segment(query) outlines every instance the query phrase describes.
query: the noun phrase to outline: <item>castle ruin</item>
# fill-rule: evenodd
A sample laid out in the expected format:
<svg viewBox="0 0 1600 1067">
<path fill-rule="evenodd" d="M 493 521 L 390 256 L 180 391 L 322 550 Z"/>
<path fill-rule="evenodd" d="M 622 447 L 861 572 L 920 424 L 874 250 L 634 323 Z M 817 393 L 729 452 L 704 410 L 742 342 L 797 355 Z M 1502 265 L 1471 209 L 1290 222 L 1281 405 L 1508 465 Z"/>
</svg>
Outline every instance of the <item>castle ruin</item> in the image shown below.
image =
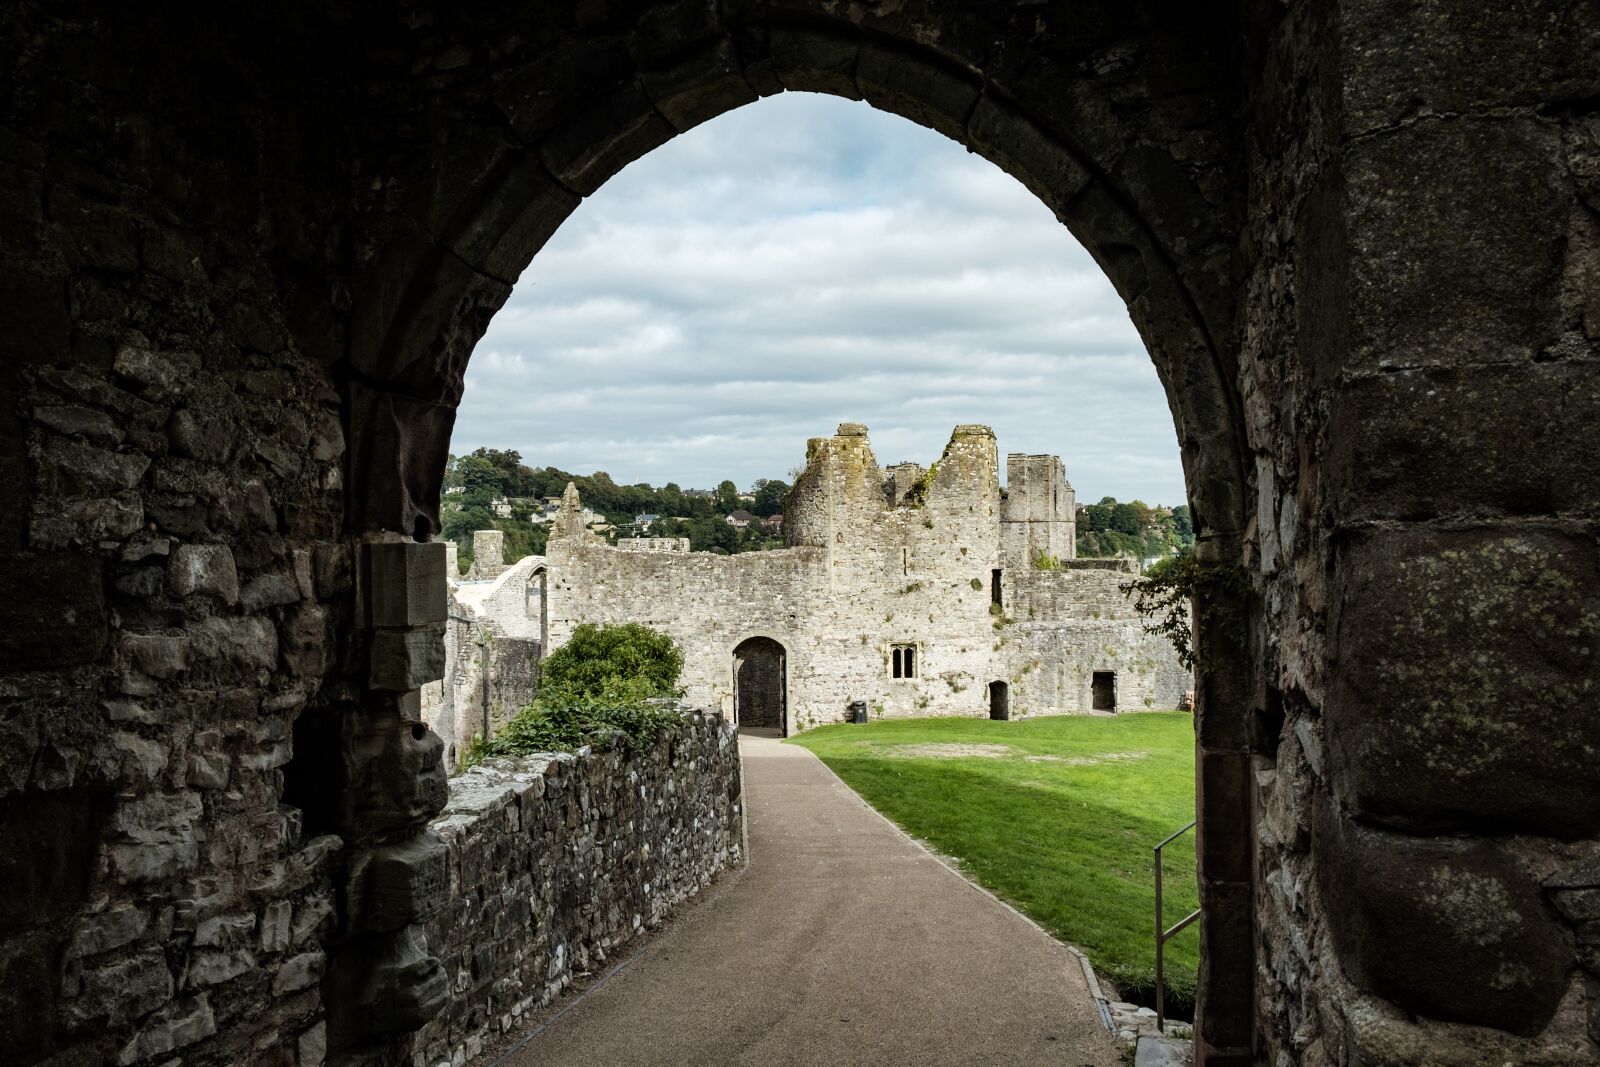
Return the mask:
<svg viewBox="0 0 1600 1067">
<path fill-rule="evenodd" d="M 1120 587 L 1138 570 L 1134 561 L 1075 559 L 1075 499 L 1059 457 L 1012 454 L 1007 459 L 1007 488 L 1001 489 L 995 436 L 987 426 L 958 425 L 939 460 L 927 469 L 908 463 L 880 469 L 863 426 L 846 422 L 834 436 L 809 440 L 806 466 L 785 504 L 784 549 L 729 555 L 690 551 L 682 538 L 608 544 L 583 524 L 577 490 L 568 487 L 543 560 L 531 557 L 515 565 L 517 589 L 484 595 L 470 585 L 462 590 L 500 633 L 532 636 L 531 619 L 547 649 L 561 646 L 580 623 L 642 623 L 671 635 L 685 652 L 683 680 L 689 702 L 722 710 L 742 725 L 772 727 L 787 733 L 849 718 L 853 702 L 864 703 L 872 716 L 961 715 L 999 717 L 1176 707 L 1193 684 L 1166 640 L 1145 634 Z M 479 724 L 464 718 L 441 732 L 463 747 Z M 451 652 L 472 655 L 457 641 Z"/>
</svg>

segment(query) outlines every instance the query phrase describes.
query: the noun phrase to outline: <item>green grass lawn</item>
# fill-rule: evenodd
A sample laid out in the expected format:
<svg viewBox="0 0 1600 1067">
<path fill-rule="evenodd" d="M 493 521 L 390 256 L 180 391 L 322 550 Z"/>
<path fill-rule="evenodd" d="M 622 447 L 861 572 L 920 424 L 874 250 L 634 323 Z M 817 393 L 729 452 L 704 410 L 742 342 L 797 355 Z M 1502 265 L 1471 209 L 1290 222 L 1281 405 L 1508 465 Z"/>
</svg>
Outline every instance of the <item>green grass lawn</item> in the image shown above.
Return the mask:
<svg viewBox="0 0 1600 1067">
<path fill-rule="evenodd" d="M 947 717 L 819 727 L 791 741 L 809 748 L 865 799 L 909 833 L 956 860 L 970 876 L 1056 934 L 1086 952 L 1100 974 L 1128 996 L 1148 997 L 1153 989 L 1153 845 L 1194 818 L 1194 742 L 1190 715 L 1165 711 L 1108 717 L 1053 716 L 1012 723 Z M 1198 906 L 1192 831 L 1164 850 L 1165 916 L 1168 926 Z M 1167 944 L 1168 1003 L 1177 1011 L 1191 1007 L 1198 959 L 1198 931 L 1192 926 Z M 962 754 L 958 746 L 1006 746 L 990 755 Z"/>
</svg>

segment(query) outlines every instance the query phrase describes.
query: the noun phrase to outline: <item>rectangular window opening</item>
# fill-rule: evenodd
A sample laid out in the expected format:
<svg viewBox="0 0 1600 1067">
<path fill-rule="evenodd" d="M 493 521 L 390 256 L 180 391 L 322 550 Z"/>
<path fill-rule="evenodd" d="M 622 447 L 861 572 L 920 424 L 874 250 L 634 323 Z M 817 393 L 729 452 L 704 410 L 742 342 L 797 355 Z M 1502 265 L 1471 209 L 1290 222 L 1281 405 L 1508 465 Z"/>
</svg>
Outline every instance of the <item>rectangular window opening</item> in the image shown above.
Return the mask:
<svg viewBox="0 0 1600 1067">
<path fill-rule="evenodd" d="M 892 661 L 891 665 L 892 677 L 897 679 L 916 677 L 916 649 L 914 644 L 898 644 L 891 646 Z"/>
<path fill-rule="evenodd" d="M 1002 569 L 996 568 L 991 571 L 991 600 L 992 604 L 1003 607 L 1002 580 Z"/>
</svg>

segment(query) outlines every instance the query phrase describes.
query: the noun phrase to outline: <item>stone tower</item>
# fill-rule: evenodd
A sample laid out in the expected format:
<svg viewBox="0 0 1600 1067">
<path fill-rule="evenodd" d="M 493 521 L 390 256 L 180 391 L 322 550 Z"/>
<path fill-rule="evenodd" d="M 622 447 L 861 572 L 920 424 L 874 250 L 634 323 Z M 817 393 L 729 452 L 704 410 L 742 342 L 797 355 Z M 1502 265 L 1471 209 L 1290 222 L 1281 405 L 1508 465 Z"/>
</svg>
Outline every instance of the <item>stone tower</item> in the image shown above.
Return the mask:
<svg viewBox="0 0 1600 1067">
<path fill-rule="evenodd" d="M 1063 463 L 1057 455 L 1008 454 L 1007 459 L 1007 491 L 1002 510 L 1001 539 L 1003 555 L 1015 565 L 1031 564 L 1043 554 L 1058 560 L 1076 559 L 1075 493 L 1066 478 Z"/>
</svg>

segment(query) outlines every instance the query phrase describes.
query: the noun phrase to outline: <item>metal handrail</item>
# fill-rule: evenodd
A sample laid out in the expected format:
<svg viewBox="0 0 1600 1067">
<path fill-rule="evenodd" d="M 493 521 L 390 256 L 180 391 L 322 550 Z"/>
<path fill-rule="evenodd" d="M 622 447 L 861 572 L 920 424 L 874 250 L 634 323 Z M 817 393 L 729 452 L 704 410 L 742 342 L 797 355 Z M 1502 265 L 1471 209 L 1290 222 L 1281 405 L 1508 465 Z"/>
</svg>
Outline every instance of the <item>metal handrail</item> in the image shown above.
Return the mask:
<svg viewBox="0 0 1600 1067">
<path fill-rule="evenodd" d="M 1201 915 L 1201 909 L 1197 909 L 1169 928 L 1164 928 L 1163 911 L 1163 883 L 1162 850 L 1169 844 L 1196 826 L 1196 822 L 1192 821 L 1154 846 L 1155 932 L 1155 1007 L 1158 1033 L 1165 1034 L 1164 997 L 1164 946 L 1166 941 L 1193 923 Z"/>
</svg>

